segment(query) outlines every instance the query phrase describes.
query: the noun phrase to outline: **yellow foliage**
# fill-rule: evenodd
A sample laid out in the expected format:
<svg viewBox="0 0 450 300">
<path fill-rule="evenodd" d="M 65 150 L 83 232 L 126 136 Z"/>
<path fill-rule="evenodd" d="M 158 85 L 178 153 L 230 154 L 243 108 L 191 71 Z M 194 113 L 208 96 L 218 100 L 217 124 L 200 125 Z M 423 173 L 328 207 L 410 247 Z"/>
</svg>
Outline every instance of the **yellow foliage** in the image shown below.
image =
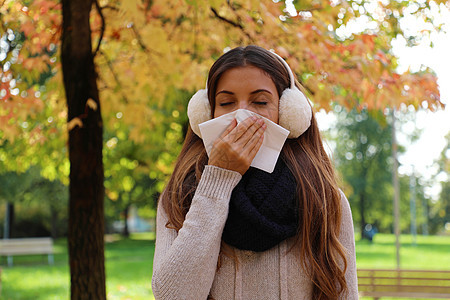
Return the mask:
<svg viewBox="0 0 450 300">
<path fill-rule="evenodd" d="M 228 48 L 256 44 L 268 49 L 274 49 L 288 61 L 317 109 L 329 110 L 332 101 L 347 107 L 381 109 L 387 106 L 398 106 L 402 103 L 416 107 L 425 105 L 431 110 L 441 105 L 435 77 L 431 74 L 395 74 L 396 59 L 390 53 L 390 37 L 387 33 L 354 35 L 351 40 L 339 41 L 329 27 L 338 28 L 340 19 L 348 20 L 356 16 L 346 1 L 336 2 L 331 6 L 328 1 L 295 1 L 303 13 L 292 18 L 284 11 L 285 1 L 262 0 L 210 1 L 188 0 L 149 0 L 99 0 L 106 26 L 99 52 L 96 53 L 95 60 L 102 113 L 107 131 L 119 131 L 116 135 L 119 140 L 128 140 L 151 152 L 165 152 L 166 156 L 156 154 L 157 159 L 146 161 L 160 180 L 160 174 L 169 174 L 181 136 L 181 127 L 178 123 L 186 120 L 185 112 L 189 94 L 200 88 L 204 88 L 209 67 Z M 23 33 L 23 45 L 13 69 L 15 79 L 20 74 L 21 82 L 16 82 L 20 91 L 29 91 L 28 96 L 18 101 L 3 100 L 0 110 L 1 140 L 7 139 L 12 141 L 24 132 L 15 124 L 27 118 L 37 118 L 42 114 L 52 118 L 61 125 L 67 117 L 60 58 L 61 6 L 58 0 L 15 1 L 6 0 L 0 8 L 3 24 L 16 32 Z M 95 10 L 91 14 L 92 44 L 96 47 L 101 31 L 101 18 Z M 62 135 L 66 140 L 67 131 L 84 124 L 76 117 L 47 136 Z M 41 98 L 32 96 L 38 90 L 29 88 L 41 79 L 42 73 L 53 75 L 45 84 Z M 45 134 L 35 133 L 32 143 L 38 145 Z M 93 110 L 99 109 L 92 98 L 85 103 Z M 184 99 L 173 99 L 173 90 L 181 91 Z M 114 140 L 110 138 L 108 150 L 117 150 Z M 346 11 L 344 19 L 338 17 L 342 11 Z M 117 199 L 118 195 L 109 194 L 110 199 Z M 132 186 L 129 181 L 125 188 Z"/>
</svg>

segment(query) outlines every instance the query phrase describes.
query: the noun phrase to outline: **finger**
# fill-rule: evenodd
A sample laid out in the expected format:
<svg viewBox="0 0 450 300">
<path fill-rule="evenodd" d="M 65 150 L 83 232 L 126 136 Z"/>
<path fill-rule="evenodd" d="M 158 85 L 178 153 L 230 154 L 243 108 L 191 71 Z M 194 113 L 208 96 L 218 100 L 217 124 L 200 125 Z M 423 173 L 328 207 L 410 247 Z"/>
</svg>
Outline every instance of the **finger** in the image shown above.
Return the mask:
<svg viewBox="0 0 450 300">
<path fill-rule="evenodd" d="M 252 116 L 250 117 L 249 117 L 240 123 L 231 131 L 229 135 L 232 143 L 233 142 L 234 142 L 241 138 L 242 135 L 257 121 L 257 117 L 253 116 Z"/>
<path fill-rule="evenodd" d="M 215 140 L 214 141 L 212 146 L 211 153 L 212 156 L 216 156 L 217 152 L 217 151 L 222 152 L 221 148 L 222 148 L 225 143 L 226 145 L 225 138 L 237 125 L 237 123 L 236 119 L 233 119 L 229 125 L 221 135 Z"/>
<path fill-rule="evenodd" d="M 226 129 L 220 136 L 221 140 L 222 139 L 230 133 L 237 125 L 237 119 L 236 121 L 235 117 Z"/>
<path fill-rule="evenodd" d="M 264 126 L 264 130 L 265 128 L 265 123 L 263 119 L 258 119 L 236 142 L 244 148 L 251 140 L 254 135 L 258 132 L 258 130 Z"/>
<path fill-rule="evenodd" d="M 243 151 L 249 153 L 256 144 L 258 143 L 261 136 L 264 135 L 265 130 L 267 126 L 264 124 L 259 128 L 258 128 L 254 135 L 251 137 L 243 148 Z"/>
<path fill-rule="evenodd" d="M 258 152 L 262 145 L 264 138 L 264 134 L 262 133 L 255 135 L 255 140 L 247 149 L 248 153 L 248 157 L 253 161 L 254 158 Z M 256 137 L 257 135 L 257 139 Z"/>
</svg>

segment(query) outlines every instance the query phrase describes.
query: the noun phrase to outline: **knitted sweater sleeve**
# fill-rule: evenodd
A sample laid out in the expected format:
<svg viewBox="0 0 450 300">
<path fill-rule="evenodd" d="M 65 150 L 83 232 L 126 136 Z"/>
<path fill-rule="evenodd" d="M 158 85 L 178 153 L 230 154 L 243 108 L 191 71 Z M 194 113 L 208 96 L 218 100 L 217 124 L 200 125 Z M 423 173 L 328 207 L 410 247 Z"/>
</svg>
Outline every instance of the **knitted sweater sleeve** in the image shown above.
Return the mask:
<svg viewBox="0 0 450 300">
<path fill-rule="evenodd" d="M 228 213 L 228 206 L 232 191 L 242 177 L 239 173 L 212 166 L 206 165 L 182 227 L 178 232 L 165 226 L 168 219 L 166 213 L 159 203 L 157 212 L 156 245 L 153 265 L 152 288 L 155 299 L 189 299 L 202 300 L 207 298 L 214 279 L 221 242 L 221 236 Z"/>
<path fill-rule="evenodd" d="M 341 190 L 341 200 L 342 215 L 340 233 L 340 241 L 345 248 L 347 252 L 347 267 L 345 276 L 348 289 L 348 294 L 343 297 L 342 299 L 358 300 L 358 287 L 356 265 L 355 243 L 353 223 L 351 211 L 349 202 Z"/>
</svg>

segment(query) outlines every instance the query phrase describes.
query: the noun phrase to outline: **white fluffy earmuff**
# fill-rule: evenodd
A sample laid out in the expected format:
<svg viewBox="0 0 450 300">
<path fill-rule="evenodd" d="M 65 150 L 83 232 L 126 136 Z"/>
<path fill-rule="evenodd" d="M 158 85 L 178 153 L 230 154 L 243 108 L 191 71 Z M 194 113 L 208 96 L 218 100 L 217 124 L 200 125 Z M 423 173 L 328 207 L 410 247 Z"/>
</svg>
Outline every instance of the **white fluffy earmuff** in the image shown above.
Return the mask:
<svg viewBox="0 0 450 300">
<path fill-rule="evenodd" d="M 311 123 L 312 113 L 312 109 L 305 95 L 296 87 L 293 73 L 286 61 L 276 53 L 272 52 L 283 64 L 289 73 L 290 81 L 290 88 L 285 89 L 280 97 L 279 106 L 279 125 L 289 130 L 290 132 L 287 138 L 297 138 L 307 130 Z"/>
<path fill-rule="evenodd" d="M 273 52 L 272 52 L 283 64 L 289 73 L 290 79 L 290 88 L 285 89 L 282 94 L 279 101 L 279 125 L 290 131 L 288 138 L 297 138 L 307 130 L 311 123 L 312 113 L 312 109 L 305 96 L 295 85 L 295 81 L 293 73 L 288 64 L 280 56 Z M 194 94 L 188 103 L 187 112 L 191 128 L 195 134 L 201 138 L 201 133 L 198 125 L 211 119 L 211 107 L 209 103 L 207 89 L 201 89 Z"/>
<path fill-rule="evenodd" d="M 201 138 L 201 133 L 198 125 L 211 119 L 212 116 L 211 111 L 211 107 L 209 102 L 208 97 L 207 89 L 200 89 L 192 96 L 188 104 L 187 111 L 188 118 L 192 129 L 195 134 Z"/>
</svg>

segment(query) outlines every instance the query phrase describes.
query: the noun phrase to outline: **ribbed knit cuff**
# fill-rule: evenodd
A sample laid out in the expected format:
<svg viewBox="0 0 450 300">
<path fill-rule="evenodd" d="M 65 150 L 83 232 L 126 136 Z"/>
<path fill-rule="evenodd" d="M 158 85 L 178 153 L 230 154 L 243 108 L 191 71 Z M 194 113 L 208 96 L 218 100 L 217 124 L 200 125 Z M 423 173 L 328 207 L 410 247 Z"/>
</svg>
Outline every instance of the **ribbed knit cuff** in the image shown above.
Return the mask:
<svg viewBox="0 0 450 300">
<path fill-rule="evenodd" d="M 211 165 L 206 165 L 197 188 L 197 194 L 205 196 L 216 199 L 229 199 L 234 188 L 242 178 L 241 174 L 237 172 L 225 169 Z"/>
</svg>

